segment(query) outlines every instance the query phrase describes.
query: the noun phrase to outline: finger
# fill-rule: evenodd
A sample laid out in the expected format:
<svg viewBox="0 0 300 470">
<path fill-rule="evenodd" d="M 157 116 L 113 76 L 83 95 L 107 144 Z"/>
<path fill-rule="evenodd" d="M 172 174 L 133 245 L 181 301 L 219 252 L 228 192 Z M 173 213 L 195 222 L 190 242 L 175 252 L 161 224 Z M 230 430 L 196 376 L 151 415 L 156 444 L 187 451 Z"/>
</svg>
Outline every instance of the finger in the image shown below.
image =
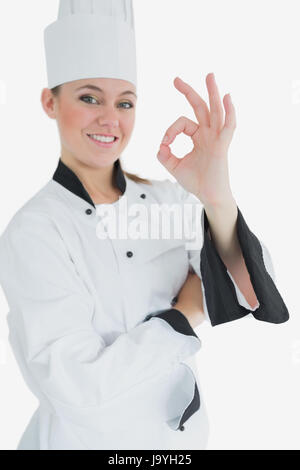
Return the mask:
<svg viewBox="0 0 300 470">
<path fill-rule="evenodd" d="M 183 93 L 191 105 L 194 111 L 196 117 L 199 124 L 203 126 L 209 126 L 210 124 L 209 111 L 206 103 L 192 87 L 178 77 L 177 76 L 173 83 L 177 89 L 182 93 Z"/>
<path fill-rule="evenodd" d="M 229 93 L 228 95 L 225 95 L 223 101 L 226 114 L 225 117 L 225 123 L 223 128 L 220 134 L 220 137 L 224 139 L 229 143 L 230 143 L 233 136 L 233 134 L 237 124 L 236 121 L 236 115 L 235 108 L 233 104 Z"/>
<path fill-rule="evenodd" d="M 193 138 L 194 133 L 195 134 L 199 127 L 196 123 L 186 117 L 182 116 L 183 117 L 178 118 L 167 130 L 163 139 L 162 143 L 165 145 L 170 145 L 175 140 L 176 136 L 182 133 L 192 138 Z"/>
<path fill-rule="evenodd" d="M 206 83 L 209 96 L 210 108 L 210 127 L 218 131 L 222 130 L 224 117 L 223 108 L 215 78 L 213 73 L 209 73 L 206 78 Z"/>
<path fill-rule="evenodd" d="M 174 155 L 173 155 L 169 147 L 165 145 L 161 144 L 159 153 L 158 153 L 157 157 L 158 159 L 165 168 L 174 176 L 175 174 L 176 168 L 180 161 L 181 160 Z"/>
</svg>

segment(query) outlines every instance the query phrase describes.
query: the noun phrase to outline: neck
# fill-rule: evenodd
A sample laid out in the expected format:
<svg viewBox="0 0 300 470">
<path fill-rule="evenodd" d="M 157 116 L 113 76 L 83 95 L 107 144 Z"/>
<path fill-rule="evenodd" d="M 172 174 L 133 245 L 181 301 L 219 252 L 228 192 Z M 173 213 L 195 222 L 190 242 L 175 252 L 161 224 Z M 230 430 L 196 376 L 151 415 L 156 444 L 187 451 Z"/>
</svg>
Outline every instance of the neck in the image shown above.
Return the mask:
<svg viewBox="0 0 300 470">
<path fill-rule="evenodd" d="M 94 202 L 95 203 L 110 202 L 108 201 L 115 200 L 121 194 L 120 190 L 114 186 L 114 164 L 103 168 L 96 168 L 89 166 L 73 157 L 62 153 L 61 158 L 62 162 L 68 166 L 76 175 L 80 180 Z"/>
</svg>

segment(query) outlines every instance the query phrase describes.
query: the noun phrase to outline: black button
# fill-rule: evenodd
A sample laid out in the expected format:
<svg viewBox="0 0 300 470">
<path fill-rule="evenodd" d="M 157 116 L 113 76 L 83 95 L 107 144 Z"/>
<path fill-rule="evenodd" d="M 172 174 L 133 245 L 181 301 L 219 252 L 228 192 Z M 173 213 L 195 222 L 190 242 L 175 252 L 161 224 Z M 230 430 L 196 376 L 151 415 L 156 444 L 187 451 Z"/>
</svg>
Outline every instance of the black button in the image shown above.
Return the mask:
<svg viewBox="0 0 300 470">
<path fill-rule="evenodd" d="M 144 199 L 146 198 L 146 195 L 145 194 L 141 194 L 140 197 Z"/>
<path fill-rule="evenodd" d="M 181 425 L 179 429 L 181 430 L 179 431 L 184 431 L 185 428 L 184 425 Z"/>
<path fill-rule="evenodd" d="M 87 215 L 93 214 L 91 213 L 94 212 L 90 209 L 88 209 L 85 211 Z"/>
<path fill-rule="evenodd" d="M 127 252 L 127 257 L 132 257 L 133 255 L 134 254 L 130 251 Z"/>
</svg>

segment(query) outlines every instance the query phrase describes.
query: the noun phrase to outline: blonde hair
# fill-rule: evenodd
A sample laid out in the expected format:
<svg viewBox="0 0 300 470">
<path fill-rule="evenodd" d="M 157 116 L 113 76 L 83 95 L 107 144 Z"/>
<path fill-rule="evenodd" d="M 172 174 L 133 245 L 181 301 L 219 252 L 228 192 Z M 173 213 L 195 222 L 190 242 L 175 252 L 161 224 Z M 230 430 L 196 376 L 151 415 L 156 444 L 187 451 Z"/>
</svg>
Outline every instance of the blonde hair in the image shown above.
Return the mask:
<svg viewBox="0 0 300 470">
<path fill-rule="evenodd" d="M 135 174 L 130 173 L 124 170 L 123 171 L 122 165 L 120 160 L 120 166 L 123 172 L 127 177 L 133 181 L 138 183 L 142 183 L 151 185 L 152 184 L 151 181 L 145 178 L 143 178 Z M 62 85 L 59 85 L 51 89 L 51 91 L 55 97 L 58 97 L 60 92 L 61 86 Z"/>
</svg>

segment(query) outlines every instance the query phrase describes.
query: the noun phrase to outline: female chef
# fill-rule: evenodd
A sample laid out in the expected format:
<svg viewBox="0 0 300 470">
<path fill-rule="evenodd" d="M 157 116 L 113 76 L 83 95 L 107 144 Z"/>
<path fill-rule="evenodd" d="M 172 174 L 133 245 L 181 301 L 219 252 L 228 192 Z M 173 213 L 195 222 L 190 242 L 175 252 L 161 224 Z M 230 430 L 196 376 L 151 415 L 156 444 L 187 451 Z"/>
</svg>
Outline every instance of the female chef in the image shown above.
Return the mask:
<svg viewBox="0 0 300 470">
<path fill-rule="evenodd" d="M 236 124 L 234 108 L 229 95 L 224 96 L 225 119 L 214 75 L 209 73 L 206 78 L 210 108 L 192 87 L 178 78 L 174 82 L 176 89 L 185 96 L 195 112 L 196 121 L 181 117 L 169 127 L 157 157 L 177 182 L 142 179 L 121 170 L 120 155 L 127 145 L 133 130 L 137 100 L 133 11 L 131 1 L 60 1 L 58 20 L 44 30 L 49 84 L 42 92 L 41 100 L 44 111 L 57 122 L 61 144 L 61 154 L 53 176 L 13 217 L 0 239 L 0 281 L 8 302 L 9 340 L 25 381 L 40 402 L 18 445 L 18 450 L 107 449 L 206 449 L 209 427 L 195 357 L 202 344 L 194 330 L 205 318 L 214 326 L 252 314 L 258 320 L 281 324 L 289 318 L 287 309 L 275 285 L 271 258 L 266 248 L 249 229 L 232 195 L 228 171 L 228 150 Z M 182 207 L 188 202 L 194 207 L 201 206 L 201 248 L 187 250 L 182 239 L 161 239 L 104 236 L 108 227 L 99 217 L 99 211 L 108 206 L 121 218 L 137 204 L 144 208 L 141 222 L 147 222 L 150 206 L 166 204 Z M 170 145 L 181 131 L 192 138 L 194 149 L 182 159 L 177 159 L 171 152 Z"/>
</svg>

